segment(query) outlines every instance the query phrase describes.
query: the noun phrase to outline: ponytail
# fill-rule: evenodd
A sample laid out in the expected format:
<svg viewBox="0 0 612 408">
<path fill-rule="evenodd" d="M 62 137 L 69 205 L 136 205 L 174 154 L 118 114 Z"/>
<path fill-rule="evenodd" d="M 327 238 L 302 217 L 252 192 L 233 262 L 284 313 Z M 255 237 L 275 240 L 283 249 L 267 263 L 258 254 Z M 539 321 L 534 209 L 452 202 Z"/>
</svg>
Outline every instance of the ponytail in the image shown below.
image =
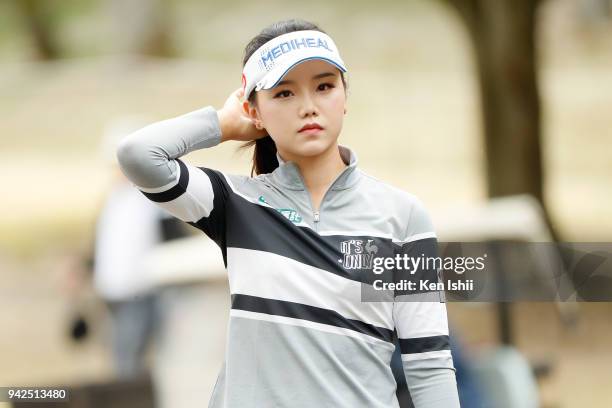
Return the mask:
<svg viewBox="0 0 612 408">
<path fill-rule="evenodd" d="M 277 158 L 277 148 L 272 138 L 268 135 L 262 138 L 250 141 L 242 145 L 241 148 L 248 148 L 254 146 L 253 158 L 252 161 L 251 176 L 274 172 L 273 171 L 280 165 Z"/>
</svg>

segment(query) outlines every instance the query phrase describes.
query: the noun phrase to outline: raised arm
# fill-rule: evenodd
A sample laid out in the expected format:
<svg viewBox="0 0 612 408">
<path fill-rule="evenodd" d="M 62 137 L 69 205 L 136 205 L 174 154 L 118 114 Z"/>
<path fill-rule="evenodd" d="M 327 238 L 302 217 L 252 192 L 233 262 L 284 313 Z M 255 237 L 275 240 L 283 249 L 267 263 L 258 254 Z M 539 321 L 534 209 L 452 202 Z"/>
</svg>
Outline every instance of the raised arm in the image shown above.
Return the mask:
<svg viewBox="0 0 612 408">
<path fill-rule="evenodd" d="M 222 193 L 220 184 L 211 178 L 215 173 L 185 163 L 179 158 L 195 150 L 212 147 L 226 140 L 246 140 L 253 139 L 262 135 L 243 112 L 243 104 L 240 100 L 242 90 L 236 90 L 227 99 L 223 108 L 218 111 L 210 106 L 173 118 L 151 124 L 127 136 L 119 145 L 117 155 L 121 169 L 128 179 L 151 200 L 157 203 L 181 220 L 194 223 L 210 214 L 214 206 L 214 198 Z"/>
<path fill-rule="evenodd" d="M 215 146 L 221 142 L 221 133 L 217 111 L 211 107 L 206 107 L 178 117 L 151 124 L 127 136 L 119 145 L 117 155 L 121 169 L 126 176 L 146 197 L 155 202 L 183 221 L 196 222 L 201 218 L 209 215 L 213 208 L 214 192 L 209 177 L 201 170 L 183 162 L 178 158 L 194 150 Z"/>
<path fill-rule="evenodd" d="M 221 142 L 221 131 L 217 112 L 213 107 L 209 106 L 171 119 L 165 120 L 151 124 L 131 134 L 122 140 L 117 151 L 118 161 L 123 172 L 138 188 L 158 190 L 163 187 L 175 185 L 180 172 L 179 164 L 174 160 L 187 154 L 192 151 L 217 145 Z"/>
</svg>

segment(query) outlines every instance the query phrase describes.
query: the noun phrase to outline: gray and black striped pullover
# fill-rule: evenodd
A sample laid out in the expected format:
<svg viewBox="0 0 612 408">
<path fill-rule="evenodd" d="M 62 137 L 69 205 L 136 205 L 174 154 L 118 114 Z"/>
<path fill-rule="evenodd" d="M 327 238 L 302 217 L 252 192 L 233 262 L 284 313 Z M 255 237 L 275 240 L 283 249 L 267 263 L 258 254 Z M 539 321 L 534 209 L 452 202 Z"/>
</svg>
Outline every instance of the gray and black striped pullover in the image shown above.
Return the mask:
<svg viewBox="0 0 612 408">
<path fill-rule="evenodd" d="M 278 157 L 280 166 L 271 173 L 253 177 L 226 174 L 220 171 L 188 164 L 178 158 L 192 151 L 217 145 L 222 137 L 215 108 L 209 106 L 181 116 L 152 124 L 130 135 L 120 144 L 117 154 L 122 171 L 144 195 L 180 219 L 201 230 L 219 245 L 227 268 L 231 297 L 231 306 L 225 357 L 209 406 L 214 408 L 327 407 L 398 407 L 395 381 L 389 365 L 394 346 L 394 335 L 399 337 L 405 375 L 416 408 L 459 408 L 454 366 L 449 348 L 446 306 L 437 292 L 410 295 L 395 293 L 385 301 L 361 301 L 376 276 L 371 269 L 373 256 L 392 257 L 399 253 L 435 255 L 437 242 L 433 227 L 425 208 L 416 197 L 367 175 L 357 167 L 357 157 L 348 147 L 340 146 L 340 153 L 347 166 L 326 192 L 318 212 L 313 212 L 309 196 L 297 166 Z M 435 279 L 437 271 L 422 271 Z M 420 296 L 419 301 L 410 300 L 410 296 Z"/>
</svg>

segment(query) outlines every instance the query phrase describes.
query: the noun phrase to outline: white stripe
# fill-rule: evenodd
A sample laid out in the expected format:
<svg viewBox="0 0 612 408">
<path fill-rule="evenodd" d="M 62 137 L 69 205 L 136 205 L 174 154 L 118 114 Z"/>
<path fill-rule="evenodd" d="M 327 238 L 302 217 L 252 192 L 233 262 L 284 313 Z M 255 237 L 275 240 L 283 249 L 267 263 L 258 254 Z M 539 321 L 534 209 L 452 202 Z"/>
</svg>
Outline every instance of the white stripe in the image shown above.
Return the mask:
<svg viewBox="0 0 612 408">
<path fill-rule="evenodd" d="M 189 173 L 189 183 L 186 191 L 197 203 L 201 211 L 197 216 L 197 220 L 203 217 L 207 217 L 213 209 L 214 204 L 214 191 L 210 180 L 207 174 L 199 168 L 189 165 L 187 165 Z"/>
<path fill-rule="evenodd" d="M 227 267 L 230 284 L 230 290 L 232 294 L 244 294 L 267 298 L 294 302 L 336 311 L 345 318 L 354 319 L 377 326 L 392 330 L 394 326 L 392 313 L 393 307 L 393 302 L 361 302 L 361 283 L 347 279 L 327 271 L 275 254 L 262 251 L 229 247 L 227 251 L 228 263 Z"/>
<path fill-rule="evenodd" d="M 425 337 L 432 337 L 437 336 L 448 335 L 448 333 L 440 333 L 439 331 L 435 331 L 431 330 L 430 331 L 422 330 L 418 330 L 418 336 L 410 337 L 405 337 L 400 335 L 399 338 L 401 338 L 405 340 L 411 340 L 420 338 Z"/>
<path fill-rule="evenodd" d="M 402 354 L 401 357 L 403 361 L 408 362 L 427 359 L 442 358 L 446 358 L 451 359 L 452 356 L 450 350 L 435 350 L 437 351 L 432 351 L 420 353 Z"/>
<path fill-rule="evenodd" d="M 446 304 L 439 302 L 395 302 L 393 313 L 396 328 L 398 332 L 398 336 L 405 339 L 409 338 L 448 335 L 448 325 Z"/>
<path fill-rule="evenodd" d="M 156 203 L 169 212 L 180 219 L 187 222 L 195 222 L 204 217 L 208 217 L 213 208 L 214 196 L 214 192 L 208 175 L 201 170 L 190 165 L 186 165 L 189 172 L 189 181 L 186 192 L 182 194 L 173 201 Z"/>
<path fill-rule="evenodd" d="M 263 313 L 254 312 L 234 309 L 231 309 L 230 314 L 231 317 L 244 318 L 255 320 L 265 321 L 313 329 L 329 333 L 341 335 L 354 338 L 378 345 L 383 345 L 390 348 L 395 347 L 392 343 L 352 330 L 335 326 L 299 319 L 282 316 L 270 315 Z"/>
</svg>

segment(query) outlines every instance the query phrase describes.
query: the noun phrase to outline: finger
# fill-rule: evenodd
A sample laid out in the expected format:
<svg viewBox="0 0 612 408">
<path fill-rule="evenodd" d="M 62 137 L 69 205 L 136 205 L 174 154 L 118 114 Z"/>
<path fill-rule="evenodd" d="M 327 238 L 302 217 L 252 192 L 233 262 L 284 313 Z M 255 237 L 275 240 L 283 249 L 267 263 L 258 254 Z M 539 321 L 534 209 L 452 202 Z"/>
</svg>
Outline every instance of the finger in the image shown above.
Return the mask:
<svg viewBox="0 0 612 408">
<path fill-rule="evenodd" d="M 227 99 L 226 102 L 227 105 L 233 104 L 236 102 L 235 99 L 239 99 L 238 100 L 239 103 L 241 99 L 241 96 L 243 92 L 242 88 L 237 88 L 239 89 L 234 90 Z"/>
</svg>

